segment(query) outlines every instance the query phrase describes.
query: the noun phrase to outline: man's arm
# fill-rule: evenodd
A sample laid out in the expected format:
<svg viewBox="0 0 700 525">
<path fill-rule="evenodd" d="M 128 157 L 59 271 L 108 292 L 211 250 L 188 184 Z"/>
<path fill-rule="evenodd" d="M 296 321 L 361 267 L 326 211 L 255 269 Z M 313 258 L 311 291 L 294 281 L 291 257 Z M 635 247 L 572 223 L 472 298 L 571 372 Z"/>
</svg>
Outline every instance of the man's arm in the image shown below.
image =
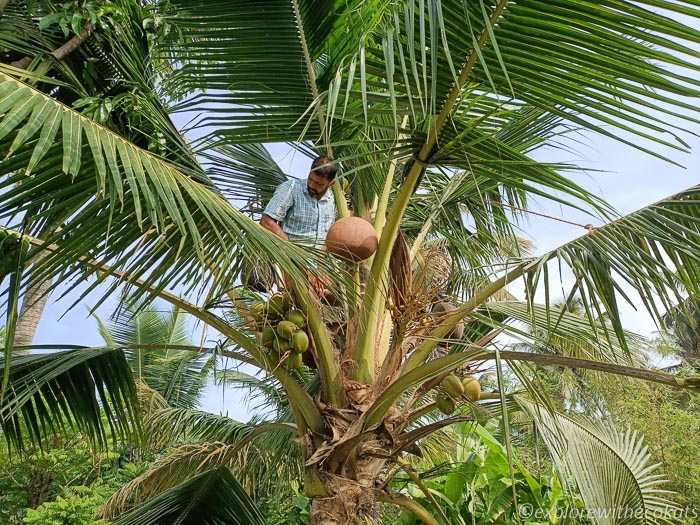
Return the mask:
<svg viewBox="0 0 700 525">
<path fill-rule="evenodd" d="M 289 240 L 289 238 L 283 230 L 280 225 L 289 210 L 293 206 L 294 200 L 293 194 L 294 186 L 294 180 L 288 180 L 276 188 L 273 196 L 263 212 L 260 222 L 261 226 L 270 231 L 279 237 L 285 240 Z"/>
<path fill-rule="evenodd" d="M 260 222 L 261 226 L 270 231 L 279 237 L 285 240 L 289 240 L 289 238 L 285 232 L 282 229 L 277 221 L 268 215 L 263 213 Z"/>
</svg>

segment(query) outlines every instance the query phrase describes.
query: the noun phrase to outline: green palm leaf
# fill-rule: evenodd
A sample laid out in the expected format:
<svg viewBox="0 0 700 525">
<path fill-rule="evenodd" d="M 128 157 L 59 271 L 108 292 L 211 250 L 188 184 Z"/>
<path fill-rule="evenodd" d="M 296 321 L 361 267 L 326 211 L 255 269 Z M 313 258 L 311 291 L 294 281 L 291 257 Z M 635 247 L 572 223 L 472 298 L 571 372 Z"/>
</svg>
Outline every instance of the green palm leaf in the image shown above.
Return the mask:
<svg viewBox="0 0 700 525">
<path fill-rule="evenodd" d="M 126 525 L 187 524 L 218 525 L 264 525 L 266 521 L 256 506 L 229 470 L 223 467 L 206 471 L 171 489 L 120 517 L 115 523 Z"/>
<path fill-rule="evenodd" d="M 243 247 L 251 253 L 265 252 L 275 247 L 277 261 L 289 274 L 297 278 L 302 274 L 283 260 L 289 255 L 307 257 L 288 245 L 282 250 L 281 241 L 253 223 L 222 198 L 209 182 L 201 182 L 201 173 L 187 175 L 161 159 L 140 149 L 108 130 L 16 80 L 0 74 L 0 109 L 5 115 L 0 124 L 0 148 L 8 157 L 2 164 L 0 187 L 4 192 L 0 218 L 7 218 L 30 209 L 29 204 L 46 203 L 62 227 L 44 232 L 42 214 L 27 216 L 27 234 L 41 234 L 44 241 L 57 247 L 39 265 L 39 279 L 67 269 L 66 279 L 79 273 L 71 263 L 81 257 L 99 257 L 102 262 L 112 262 L 135 278 L 147 275 L 157 290 L 166 285 L 192 287 L 192 276 L 201 271 L 205 261 L 212 267 L 232 267 L 238 250 Z M 224 272 L 214 284 L 219 294 L 233 286 L 236 272 Z M 68 172 L 63 175 L 61 159 L 70 159 Z M 76 134 L 70 142 L 66 140 L 67 134 Z M 143 289 L 137 289 L 135 295 L 143 295 Z M 115 281 L 108 293 L 119 285 Z M 299 260 L 298 267 L 309 265 Z M 94 268 L 85 273 L 96 275 Z M 211 284 L 200 280 L 200 286 Z"/>
<path fill-rule="evenodd" d="M 72 428 L 84 433 L 93 444 L 100 446 L 106 445 L 107 439 L 126 438 L 141 431 L 136 391 L 131 374 L 123 352 L 109 349 L 81 349 L 47 354 L 14 356 L 9 374 L 9 388 L 0 407 L 0 426 L 9 444 L 21 449 L 27 437 L 41 447 L 45 442 L 46 434 Z M 109 427 L 107 431 L 103 417 Z"/>
<path fill-rule="evenodd" d="M 165 419 L 181 421 L 178 428 L 187 428 L 191 437 L 222 435 L 232 438 L 232 442 L 206 441 L 201 443 L 180 445 L 172 450 L 170 454 L 153 464 L 151 468 L 119 489 L 104 506 L 112 513 L 120 512 L 133 501 L 141 502 L 154 497 L 186 481 L 193 475 L 215 468 L 224 467 L 232 470 L 251 493 L 268 495 L 287 490 L 292 480 L 298 480 L 303 471 L 301 452 L 292 439 L 298 428 L 290 423 L 278 423 L 245 424 L 201 413 L 167 410 L 153 420 L 158 425 Z M 190 424 L 200 422 L 206 427 L 199 434 Z"/>
<path fill-rule="evenodd" d="M 271 198 L 277 186 L 288 179 L 264 145 L 257 144 L 240 144 L 202 150 L 200 154 L 205 166 L 207 175 L 228 198 L 237 201 L 247 201 L 248 206 L 240 209 L 254 213 L 259 213 Z"/>
<path fill-rule="evenodd" d="M 107 324 L 98 319 L 101 334 L 107 345 L 129 347 L 141 345 L 149 349 L 132 349 L 127 351 L 126 355 L 135 377 L 147 384 L 165 399 L 169 405 L 194 408 L 198 405 L 200 397 L 215 362 L 215 356 L 208 357 L 196 352 L 183 350 L 179 347 L 192 345 L 187 328 L 187 316 L 175 306 L 163 312 L 161 303 L 146 305 L 139 303 L 133 303 L 118 310 L 114 319 Z"/>
<path fill-rule="evenodd" d="M 637 300 L 662 324 L 664 311 L 673 309 L 674 304 L 683 300 L 683 289 L 695 298 L 699 296 L 700 254 L 694 247 L 700 239 L 700 187 L 693 187 L 608 224 L 553 251 L 550 255 L 570 269 L 576 282 L 566 293 L 572 297 L 580 293 L 589 319 L 606 318 L 621 344 L 626 344 L 619 315 L 619 300 L 626 301 L 634 307 Z M 535 284 L 545 275 L 541 266 L 530 273 L 528 286 Z"/>
<path fill-rule="evenodd" d="M 154 439 L 153 444 L 158 447 L 164 447 L 177 442 L 220 442 L 228 444 L 236 444 L 245 439 L 259 426 L 253 422 L 249 423 L 242 423 L 225 416 L 201 411 L 177 407 L 164 409 L 153 414 L 148 423 L 152 431 L 151 435 Z M 290 431 L 294 432 L 294 425 L 290 424 Z"/>
<path fill-rule="evenodd" d="M 541 435 L 562 475 L 569 474 L 574 480 L 590 513 L 589 518 L 595 524 L 637 523 L 642 524 L 670 523 L 676 506 L 664 497 L 669 492 L 661 488 L 666 481 L 657 471 L 659 464 L 651 464 L 651 456 L 641 437 L 634 431 L 619 432 L 608 422 L 591 423 L 575 416 L 545 411 L 522 399 L 518 399 L 519 404 L 534 420 Z"/>
<path fill-rule="evenodd" d="M 326 97 L 339 98 L 327 93 L 339 67 L 350 54 L 357 52 L 363 39 L 382 18 L 375 15 L 389 2 L 382 0 L 363 1 L 313 0 L 281 3 L 273 0 L 267 0 L 254 4 L 243 1 L 227 1 L 177 0 L 177 12 L 168 20 L 183 38 L 169 40 L 160 52 L 167 56 L 175 54 L 184 65 L 169 81 L 188 93 L 203 92 L 190 97 L 174 109 L 179 110 L 206 109 L 209 116 L 201 119 L 194 126 L 214 129 L 210 135 L 228 144 L 300 141 L 301 137 L 318 138 L 324 131 Z M 269 61 L 261 63 L 259 57 L 269 57 Z M 230 126 L 233 117 L 237 125 Z"/>
<path fill-rule="evenodd" d="M 13 351 L 14 335 L 18 313 L 18 302 L 20 294 L 23 270 L 28 249 L 27 239 L 17 232 L 10 232 L 6 230 L 0 230 L 0 258 L 2 262 L 0 266 L 0 284 L 4 283 L 7 276 L 10 284 L 7 288 L 7 307 L 5 328 L 6 336 L 2 342 L 4 349 L 4 371 L 0 388 L 0 403 L 2 402 L 10 377 L 10 368 Z"/>
<path fill-rule="evenodd" d="M 503 332 L 512 337 L 533 343 L 544 348 L 551 348 L 554 352 L 573 357 L 624 364 L 640 364 L 636 356 L 624 351 L 620 344 L 613 338 L 606 337 L 606 332 L 612 328 L 599 321 L 592 323 L 585 316 L 563 311 L 552 310 L 544 305 L 524 302 L 500 301 L 490 301 L 472 315 L 486 326 L 490 324 L 495 328 L 502 326 L 494 317 L 494 313 L 506 316 L 510 323 Z M 644 339 L 636 334 L 625 331 L 625 341 L 637 351 L 643 347 Z"/>
</svg>

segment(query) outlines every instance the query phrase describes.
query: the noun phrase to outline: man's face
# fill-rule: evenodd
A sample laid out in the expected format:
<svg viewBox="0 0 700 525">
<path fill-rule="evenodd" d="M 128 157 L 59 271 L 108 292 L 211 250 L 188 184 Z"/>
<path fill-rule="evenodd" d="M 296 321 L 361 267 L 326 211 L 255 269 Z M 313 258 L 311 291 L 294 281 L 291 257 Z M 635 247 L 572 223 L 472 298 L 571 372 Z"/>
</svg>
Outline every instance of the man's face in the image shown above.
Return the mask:
<svg viewBox="0 0 700 525">
<path fill-rule="evenodd" d="M 308 177 L 307 182 L 308 193 L 313 197 L 317 199 L 321 198 L 325 195 L 327 191 L 334 183 L 335 179 L 330 180 L 323 176 L 315 174 L 314 172 L 310 172 Z"/>
</svg>

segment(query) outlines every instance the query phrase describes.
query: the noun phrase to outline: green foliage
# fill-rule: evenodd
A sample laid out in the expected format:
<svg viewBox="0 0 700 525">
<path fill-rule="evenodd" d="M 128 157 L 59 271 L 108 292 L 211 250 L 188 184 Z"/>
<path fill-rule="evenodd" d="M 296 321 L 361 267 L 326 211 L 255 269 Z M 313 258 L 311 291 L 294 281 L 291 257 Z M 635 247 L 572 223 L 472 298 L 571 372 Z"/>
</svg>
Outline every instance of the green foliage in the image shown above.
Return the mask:
<svg viewBox="0 0 700 525">
<path fill-rule="evenodd" d="M 196 408 L 215 364 L 215 357 L 203 355 L 197 352 L 172 348 L 179 346 L 192 346 L 188 324 L 189 317 L 177 307 L 168 308 L 159 302 L 151 305 L 139 303 L 131 304 L 129 308 L 119 309 L 112 320 L 105 323 L 96 316 L 100 333 L 107 345 L 116 346 L 144 345 L 149 347 L 126 351 L 126 357 L 135 379 L 142 381 L 159 394 L 172 407 Z"/>
<path fill-rule="evenodd" d="M 6 448 L 0 450 L 0 507 L 3 511 L 2 523 L 13 525 L 21 523 L 25 514 L 33 519 L 32 523 L 48 524 L 61 513 L 71 513 L 93 519 L 100 505 L 121 486 L 144 471 L 148 463 L 134 457 L 133 450 L 125 446 L 100 453 L 91 450 L 86 439 L 81 434 L 70 438 L 57 436 L 45 452 L 30 447 L 21 455 L 9 456 Z M 66 523 L 83 523 L 78 521 Z"/>
<path fill-rule="evenodd" d="M 103 29 L 108 29 L 109 25 L 106 21 L 108 17 L 112 17 L 120 14 L 120 11 L 114 3 L 110 1 L 99 2 L 97 1 L 90 1 L 86 2 L 70 2 L 66 3 L 57 11 L 49 14 L 41 18 L 38 26 L 40 30 L 46 30 L 54 26 L 58 26 L 66 37 L 72 32 L 78 36 L 88 23 L 92 25 L 98 25 Z"/>
<path fill-rule="evenodd" d="M 118 525 L 170 525 L 174 523 L 189 523 L 201 525 L 264 525 L 264 518 L 254 503 L 229 470 L 224 466 L 206 471 L 191 478 L 187 481 L 165 491 L 119 518 Z"/>
<path fill-rule="evenodd" d="M 524 209 L 535 195 L 612 221 L 611 209 L 557 166 L 536 162 L 526 155 L 558 134 L 558 125 L 586 127 L 645 149 L 627 133 L 685 151 L 686 145 L 666 117 L 683 115 L 696 125 L 698 108 L 684 99 L 698 95 L 696 53 L 682 42 L 700 42 L 700 32 L 656 11 L 657 7 L 697 17 L 697 2 L 537 2 L 533 0 L 392 2 L 356 0 L 273 2 L 172 0 L 172 40 L 154 41 L 151 31 L 167 34 L 167 26 L 150 6 L 170 7 L 166 2 L 82 2 L 11 2 L 3 7 L 0 43 L 6 62 L 28 64 L 0 72 L 0 149 L 5 160 L 0 170 L 0 220 L 52 247 L 36 267 L 44 277 L 59 276 L 72 287 L 90 281 L 86 294 L 110 277 L 119 277 L 103 290 L 103 299 L 128 282 L 139 296 L 160 294 L 165 289 L 208 299 L 195 305 L 167 296 L 234 343 L 241 360 L 269 371 L 269 360 L 245 330 L 222 320 L 214 304 L 235 285 L 235 262 L 241 258 L 273 256 L 292 282 L 309 324 L 319 372 L 319 394 L 313 398 L 293 374 L 275 370 L 300 436 L 309 436 L 306 463 L 334 475 L 360 466 L 377 479 L 399 453 L 388 444 L 412 442 L 388 416 L 405 402 L 408 391 L 487 354 L 480 351 L 455 353 L 425 362 L 450 325 L 421 334 L 411 356 L 405 355 L 403 313 L 385 309 L 386 268 L 395 253 L 410 262 L 408 249 L 393 251 L 407 217 L 420 226 L 406 233 L 414 252 L 425 238 L 447 240 L 453 261 L 474 284 L 458 287 L 468 298 L 450 318 L 485 316 L 482 304 L 522 275 L 531 299 L 539 285 L 549 297 L 548 261 L 555 259 L 575 275 L 572 291 L 586 295 L 588 324 L 556 321 L 572 342 L 603 340 L 629 350 L 618 313 L 624 279 L 652 312 L 676 299 L 679 283 L 692 295 L 700 296 L 699 253 L 686 247 L 700 242 L 700 189 L 695 188 L 620 220 L 537 259 L 500 266 L 513 251 L 499 248 L 517 244 L 510 210 Z M 306 255 L 261 229 L 230 204 L 213 181 L 232 188 L 258 188 L 246 177 L 262 170 L 240 147 L 229 156 L 241 166 L 232 174 L 216 159 L 226 146 L 275 141 L 331 152 L 353 179 L 351 198 L 356 215 L 387 218 L 371 268 L 353 288 L 365 291 L 361 308 L 346 312 L 358 331 L 337 354 L 320 312 L 306 295 Z M 0 413 L 9 442 L 36 441 L 65 414 L 93 441 L 105 441 L 104 420 L 126 433 L 127 420 L 136 420 L 132 375 L 121 351 L 110 359 L 73 352 L 19 357 L 10 371 L 14 316 L 9 314 L 3 382 L 12 381 Z M 514 477 L 510 456 L 483 425 L 458 438 L 463 445 L 449 470 L 425 476 L 454 521 L 511 522 L 517 510 L 514 493 L 549 515 L 562 502 L 561 487 L 553 474 L 537 478 L 520 463 Z M 262 521 L 227 465 L 197 474 L 186 464 L 180 470 L 185 483 L 167 487 L 125 519 L 130 523 Z M 171 110 L 204 110 L 190 128 L 209 137 L 189 146 L 172 124 L 164 104 L 173 100 L 159 86 L 177 95 L 197 94 Z M 86 514 L 96 495 L 61 492 L 61 499 L 44 508 L 44 518 Z M 197 367 L 172 361 L 183 380 L 168 401 L 187 398 Z M 512 332 L 517 315 L 513 308 L 479 324 Z M 353 379 L 377 385 L 364 407 L 350 392 Z M 553 334 L 548 296 L 542 309 L 520 310 L 546 323 L 545 340 Z M 70 34 L 89 33 L 68 56 L 54 56 Z M 138 375 L 159 388 L 145 358 L 132 354 Z M 420 483 L 407 488 L 427 507 L 438 505 Z M 211 180 L 196 158 L 200 148 L 207 150 Z M 21 283 L 16 275 L 8 303 L 16 305 Z M 620 362 L 615 353 L 592 356 L 607 365 Z M 485 333 L 465 341 L 480 347 L 490 342 Z M 222 453 L 208 455 L 209 461 L 234 461 Z M 268 66 L 259 57 L 274 57 L 274 75 Z M 593 321 L 606 314 L 610 328 Z M 224 427 L 214 420 L 208 430 L 219 431 Z M 472 251 L 469 239 L 486 246 Z M 249 457 L 239 462 L 251 471 Z"/>
<path fill-rule="evenodd" d="M 101 496 L 95 493 L 95 489 L 83 486 L 66 488 L 67 497 L 58 496 L 55 501 L 43 503 L 36 510 L 29 509 L 23 523 L 30 525 L 107 525 L 107 521 L 102 519 L 96 520 L 95 517 L 103 500 Z"/>
<path fill-rule="evenodd" d="M 40 444 L 46 433 L 58 434 L 68 427 L 78 430 L 93 443 L 100 446 L 106 446 L 108 438 L 107 423 L 112 433 L 122 437 L 140 434 L 141 428 L 134 384 L 128 365 L 121 350 L 99 349 L 94 352 L 85 352 L 78 349 L 48 354 L 33 354 L 13 356 L 11 369 L 7 368 L 12 387 L 5 395 L 0 412 L 0 427 L 8 443 L 20 449 L 25 445 L 27 437 Z M 3 364 L 0 371 L 6 370 Z"/>
<path fill-rule="evenodd" d="M 515 505 L 506 449 L 493 434 L 499 426 L 498 420 L 489 420 L 484 426 L 474 423 L 463 423 L 456 425 L 449 438 L 456 440 L 453 455 L 457 461 L 449 465 L 429 470 L 424 479 L 425 485 L 453 524 L 468 523 L 490 523 L 505 525 L 519 523 L 518 516 L 524 519 L 521 523 L 537 523 L 524 518 L 537 518 L 540 523 L 555 523 L 556 518 L 567 507 L 581 505 L 578 499 L 565 494 L 560 478 L 550 466 L 538 467 L 536 474 L 516 459 L 515 490 L 517 501 Z M 437 516 L 434 503 L 421 489 L 406 478 L 397 477 L 393 483 L 395 488 L 408 493 Z M 416 525 L 421 522 L 408 512 L 404 512 L 398 522 L 402 525 Z"/>
<path fill-rule="evenodd" d="M 310 509 L 310 499 L 299 492 L 298 483 L 294 483 L 293 490 L 289 494 L 283 495 L 281 494 L 269 497 L 259 502 L 260 509 L 265 518 L 268 525 L 306 525 Z"/>
<path fill-rule="evenodd" d="M 700 457 L 700 395 L 676 391 L 667 387 L 647 383 L 635 380 L 602 382 L 600 388 L 606 398 L 606 408 L 621 427 L 627 426 L 644 434 L 646 442 L 654 458 L 662 464 L 662 470 L 670 481 L 669 488 L 677 493 L 674 498 L 680 507 L 700 509 L 700 464 L 692 458 Z"/>
</svg>

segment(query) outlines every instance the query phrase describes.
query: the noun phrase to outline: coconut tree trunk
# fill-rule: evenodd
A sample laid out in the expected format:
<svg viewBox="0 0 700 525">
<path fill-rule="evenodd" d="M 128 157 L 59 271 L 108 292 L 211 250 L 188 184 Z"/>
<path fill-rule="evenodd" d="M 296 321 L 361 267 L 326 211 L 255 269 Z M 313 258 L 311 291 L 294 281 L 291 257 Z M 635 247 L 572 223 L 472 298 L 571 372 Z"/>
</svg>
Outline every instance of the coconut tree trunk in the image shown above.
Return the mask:
<svg viewBox="0 0 700 525">
<path fill-rule="evenodd" d="M 312 498 L 311 511 L 308 520 L 308 525 L 364 525 L 378 522 L 381 516 L 381 510 L 379 506 L 381 502 L 391 503 L 409 510 L 426 525 L 436 525 L 440 524 L 427 509 L 414 500 L 402 494 L 386 489 L 387 473 L 393 470 L 390 465 L 396 466 L 395 461 L 374 457 L 375 453 L 370 453 L 370 457 L 363 457 L 361 446 L 347 456 L 351 457 L 358 453 L 358 458 L 356 475 L 351 478 L 335 475 L 327 471 L 317 471 L 312 474 L 310 483 L 309 471 L 307 471 L 305 491 Z M 315 487 L 321 488 L 322 494 L 309 494 L 309 487 L 313 491 Z M 443 514 L 443 519 L 446 524 L 448 520 Z"/>
<path fill-rule="evenodd" d="M 32 344 L 35 336 L 36 330 L 49 297 L 49 290 L 52 284 L 52 280 L 48 280 L 36 277 L 33 266 L 30 276 L 30 279 L 27 290 L 22 303 L 22 307 L 17 322 L 14 344 L 16 346 L 28 346 Z M 36 258 L 36 262 L 40 261 L 45 255 L 43 254 L 38 254 Z M 28 353 L 28 350 L 19 350 L 14 353 L 21 354 Z"/>
<path fill-rule="evenodd" d="M 319 474 L 326 495 L 312 497 L 311 512 L 308 519 L 308 525 L 354 525 L 365 524 L 372 521 L 372 518 L 378 516 L 378 509 L 373 487 L 375 479 L 356 480 L 338 476 L 325 472 Z"/>
</svg>

